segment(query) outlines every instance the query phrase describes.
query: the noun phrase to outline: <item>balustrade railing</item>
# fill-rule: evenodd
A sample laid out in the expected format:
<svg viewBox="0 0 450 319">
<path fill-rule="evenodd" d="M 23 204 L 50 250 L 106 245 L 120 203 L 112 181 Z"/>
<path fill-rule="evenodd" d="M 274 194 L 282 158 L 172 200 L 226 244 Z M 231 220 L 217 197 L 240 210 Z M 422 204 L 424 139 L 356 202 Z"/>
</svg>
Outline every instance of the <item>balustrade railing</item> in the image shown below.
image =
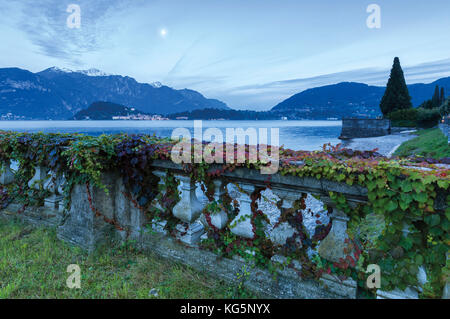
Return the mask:
<svg viewBox="0 0 450 319">
<path fill-rule="evenodd" d="M 178 221 L 172 232 L 183 243 L 191 247 L 196 247 L 215 232 L 227 229 L 234 235 L 245 240 L 251 240 L 256 237 L 254 220 L 257 209 L 267 216 L 270 212 L 264 211 L 264 205 L 255 205 L 257 193 L 267 189 L 276 200 L 269 205 L 278 218 L 270 224 L 263 220 L 262 225 L 264 231 L 274 248 L 273 260 L 286 260 L 282 250 L 288 245 L 294 245 L 298 249 L 309 249 L 309 256 L 318 256 L 330 262 L 338 263 L 354 252 L 349 250 L 349 237 L 347 232 L 349 217 L 330 199 L 331 193 L 338 193 L 346 198 L 349 204 L 354 206 L 368 202 L 367 189 L 357 185 L 352 185 L 326 180 L 277 174 L 271 175 L 270 188 L 267 184 L 267 177 L 254 170 L 246 168 L 238 168 L 232 172 L 226 171 L 219 176 L 212 178 L 213 190 L 209 199 L 217 203 L 223 202 L 225 197 L 234 194 L 231 205 L 237 214 L 233 217 L 220 205 L 216 205 L 218 209 L 210 213 L 206 208 L 210 200 L 199 200 L 196 194 L 199 190 L 198 185 L 181 166 L 170 161 L 156 160 L 152 163 L 153 175 L 159 179 L 155 187 L 164 188 L 166 175 L 171 173 L 178 183 L 179 199 L 170 212 Z M 30 188 L 46 190 L 50 195 L 44 200 L 44 206 L 64 214 L 65 218 L 59 229 L 60 237 L 87 248 L 93 247 L 103 238 L 107 228 L 115 229 L 122 240 L 133 239 L 139 241 L 144 240 L 143 233 L 149 232 L 145 225 L 150 224 L 152 230 L 168 237 L 167 221 L 157 218 L 150 220 L 126 189 L 118 173 L 104 173 L 108 193 L 89 185 L 76 185 L 72 188 L 70 207 L 65 211 L 63 194 L 66 181 L 64 174 L 58 174 L 45 167 L 37 167 L 34 176 L 27 182 Z M 315 196 L 328 206 L 330 225 L 320 225 L 325 232 L 315 246 L 311 244 L 314 229 L 305 235 L 302 231 L 304 216 L 300 216 L 306 207 L 294 209 L 295 203 L 304 200 L 308 196 Z M 321 280 L 331 291 L 355 298 L 357 286 L 355 281 L 349 278 L 342 280 L 328 274 L 323 274 Z M 378 291 L 378 297 L 385 298 L 416 296 L 417 287 L 409 287 L 406 291 L 399 290 L 388 292 Z M 14 173 L 10 167 L 10 163 L 3 163 L 0 184 L 6 185 L 14 182 Z M 154 198 L 149 206 L 162 211 L 169 209 Z M 297 215 L 300 224 L 289 222 L 286 215 L 291 210 L 289 217 L 293 218 Z M 426 278 L 425 271 L 423 267 L 419 272 Z M 296 270 L 303 266 L 296 261 Z M 230 185 L 234 188 L 234 192 L 229 192 Z M 303 247 L 307 241 L 310 247 Z M 263 195 L 259 200 L 265 200 Z"/>
</svg>

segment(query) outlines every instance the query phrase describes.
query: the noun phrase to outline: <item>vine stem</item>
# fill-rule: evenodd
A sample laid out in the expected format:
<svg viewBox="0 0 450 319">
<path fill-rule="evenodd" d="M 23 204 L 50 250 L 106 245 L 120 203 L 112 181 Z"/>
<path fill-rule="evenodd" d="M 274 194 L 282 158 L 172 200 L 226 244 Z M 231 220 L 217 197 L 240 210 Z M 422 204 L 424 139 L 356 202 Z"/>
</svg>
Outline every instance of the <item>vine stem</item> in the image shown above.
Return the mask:
<svg viewBox="0 0 450 319">
<path fill-rule="evenodd" d="M 102 217 L 105 222 L 114 226 L 117 230 L 121 231 L 125 231 L 125 230 L 114 218 L 112 219 L 107 218 L 104 214 L 101 213 L 98 209 L 94 207 L 90 190 L 90 183 L 88 182 L 86 182 L 86 188 L 88 196 L 89 205 L 92 211 L 96 217 Z"/>
</svg>

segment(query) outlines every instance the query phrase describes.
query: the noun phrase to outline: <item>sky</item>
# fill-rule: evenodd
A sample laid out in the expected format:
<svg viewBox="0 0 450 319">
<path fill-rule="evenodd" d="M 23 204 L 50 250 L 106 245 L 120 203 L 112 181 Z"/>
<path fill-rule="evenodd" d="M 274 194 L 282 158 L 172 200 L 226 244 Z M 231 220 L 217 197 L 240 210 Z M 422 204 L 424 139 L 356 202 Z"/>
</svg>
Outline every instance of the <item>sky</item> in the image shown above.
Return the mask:
<svg viewBox="0 0 450 319">
<path fill-rule="evenodd" d="M 362 82 L 373 85 L 386 85 L 394 56 L 400 58 L 408 84 L 421 82 L 428 83 L 445 76 L 450 76 L 450 18 L 450 1 L 446 0 L 314 0 L 63 0 L 0 0 L 0 67 L 17 67 L 37 72 L 52 66 L 74 70 L 96 68 L 107 73 L 133 77 L 139 82 L 160 82 L 175 89 L 189 88 L 199 91 L 207 97 L 219 99 L 236 109 L 267 110 L 292 95 L 309 88 L 346 81 Z M 67 19 L 73 12 L 66 12 L 71 3 L 80 7 L 80 28 L 70 28 Z M 377 4 L 380 11 L 379 28 L 368 28 L 367 19 L 375 12 L 366 10 L 370 4 Z"/>
</svg>

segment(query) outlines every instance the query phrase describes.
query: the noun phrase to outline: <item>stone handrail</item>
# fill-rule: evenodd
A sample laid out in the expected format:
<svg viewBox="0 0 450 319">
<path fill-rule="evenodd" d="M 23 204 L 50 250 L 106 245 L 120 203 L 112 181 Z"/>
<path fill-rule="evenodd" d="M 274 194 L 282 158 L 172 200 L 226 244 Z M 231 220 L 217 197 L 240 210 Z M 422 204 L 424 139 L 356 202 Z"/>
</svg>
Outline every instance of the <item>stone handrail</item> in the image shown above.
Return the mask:
<svg viewBox="0 0 450 319">
<path fill-rule="evenodd" d="M 252 215 L 252 195 L 256 189 L 266 189 L 275 200 L 283 204 L 279 207 L 269 200 L 259 207 L 265 215 L 271 215 L 274 221 L 266 227 L 268 237 L 277 248 L 282 247 L 299 232 L 286 221 L 274 227 L 283 210 L 292 208 L 294 202 L 307 194 L 313 200 L 312 195 L 319 197 L 321 202 L 327 205 L 330 214 L 324 214 L 323 219 L 329 218 L 329 230 L 314 253 L 331 262 L 337 262 L 346 256 L 345 250 L 348 245 L 347 224 L 349 216 L 337 208 L 335 202 L 329 197 L 331 191 L 343 195 L 351 206 L 355 207 L 368 201 L 366 188 L 328 180 L 277 174 L 270 175 L 270 190 L 267 190 L 268 175 L 261 175 L 257 169 L 237 168 L 232 171 L 224 171 L 220 177 L 214 178 L 214 199 L 219 201 L 231 185 L 235 185 L 234 193 L 240 210 L 234 220 L 229 220 L 227 214 L 223 211 L 212 214 L 210 223 L 218 229 L 223 229 L 228 225 L 233 225 L 229 230 L 234 234 L 245 239 L 252 239 L 255 235 L 251 219 L 245 217 Z M 133 240 L 144 247 L 149 239 L 146 225 L 152 222 L 128 195 L 119 172 L 105 172 L 102 176 L 102 181 L 108 191 L 89 185 L 75 185 L 71 192 L 70 208 L 64 210 L 63 195 L 64 176 L 58 176 L 44 167 L 38 167 L 33 178 L 27 183 L 31 187 L 43 187 L 53 194 L 45 200 L 45 207 L 63 214 L 58 230 L 58 237 L 69 242 L 91 250 L 111 236 L 124 240 Z M 171 173 L 179 183 L 180 200 L 173 206 L 172 214 L 180 221 L 175 230 L 176 238 L 191 249 L 195 249 L 197 254 L 199 242 L 208 237 L 207 228 L 210 227 L 203 212 L 208 201 L 199 188 L 190 178 L 181 165 L 165 160 L 156 160 L 151 163 L 155 177 L 159 178 L 159 184 L 164 184 L 163 178 L 166 174 Z M 356 297 L 357 286 L 355 281 L 351 279 L 342 280 L 324 273 L 320 279 L 330 296 Z M 417 290 L 410 288 L 406 291 L 378 292 L 379 298 L 398 298 L 417 297 Z M 0 179 L 1 185 L 14 182 L 14 174 L 6 163 Z M 164 237 L 169 237 L 164 227 L 166 221 L 158 221 L 152 225 L 152 230 Z M 271 260 L 282 264 L 287 258 L 278 251 Z M 297 272 L 302 266 L 298 262 L 294 262 L 292 268 Z M 165 209 L 157 202 L 151 204 L 160 209 Z M 211 165 L 210 170 L 216 170 L 222 166 Z M 160 241 L 156 241 L 153 245 L 165 246 Z M 302 279 L 298 278 L 298 284 L 303 287 Z M 317 292 L 316 296 L 324 296 L 322 292 Z M 298 297 L 300 293 L 294 294 L 289 297 Z M 185 258 L 181 255 L 178 260 Z M 168 252 L 161 252 L 162 256 Z"/>
</svg>

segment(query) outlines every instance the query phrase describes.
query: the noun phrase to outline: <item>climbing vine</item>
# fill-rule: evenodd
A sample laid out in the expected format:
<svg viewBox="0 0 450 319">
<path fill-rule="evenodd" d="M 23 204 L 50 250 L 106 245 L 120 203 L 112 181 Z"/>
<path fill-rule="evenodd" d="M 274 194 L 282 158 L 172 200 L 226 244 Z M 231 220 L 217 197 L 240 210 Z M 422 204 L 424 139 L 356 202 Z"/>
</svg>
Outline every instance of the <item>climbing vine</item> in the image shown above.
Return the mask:
<svg viewBox="0 0 450 319">
<path fill-rule="evenodd" d="M 214 179 L 240 167 L 259 169 L 267 164 L 263 161 L 214 165 L 203 162 L 183 164 L 182 169 L 196 182 L 200 184 L 209 201 L 203 211 L 209 238 L 202 243 L 203 248 L 213 250 L 227 257 L 237 255 L 254 261 L 256 265 L 269 267 L 271 257 L 281 249 L 286 256 L 302 261 L 303 274 L 316 276 L 322 272 L 355 278 L 361 287 L 367 265 L 373 263 L 378 264 L 382 270 L 382 290 L 418 285 L 417 276 L 419 267 L 423 266 L 428 276 L 428 282 L 423 288 L 423 297 L 439 297 L 450 272 L 446 256 L 450 246 L 450 200 L 449 191 L 450 179 L 448 166 L 450 159 L 435 159 L 416 157 L 387 159 L 374 151 L 354 151 L 337 146 L 325 145 L 322 151 L 308 152 L 280 148 L 280 174 L 326 180 L 360 187 L 367 192 L 368 203 L 355 206 L 349 205 L 344 195 L 333 191 L 328 194 L 337 209 L 344 212 L 350 218 L 348 248 L 345 258 L 336 263 L 307 257 L 306 250 L 314 247 L 330 232 L 331 224 L 318 226 L 316 233 L 310 236 L 304 230 L 301 211 L 305 210 L 304 195 L 299 194 L 299 198 L 291 209 L 283 209 L 279 222 L 286 222 L 296 231 L 293 237 L 288 239 L 284 247 L 275 247 L 267 237 L 264 230 L 268 220 L 257 205 L 263 188 L 257 188 L 250 196 L 252 202 L 250 218 L 254 237 L 248 239 L 233 235 L 231 222 L 239 213 L 239 203 L 226 192 L 220 199 L 214 198 Z M 40 206 L 48 193 L 41 180 L 28 186 L 38 167 L 45 167 L 57 176 L 63 175 L 66 181 L 63 190 L 67 209 L 70 207 L 70 195 L 75 185 L 86 185 L 88 190 L 93 186 L 108 191 L 102 180 L 102 173 L 109 171 L 119 171 L 124 185 L 124 195 L 131 200 L 135 207 L 145 212 L 151 222 L 166 221 L 164 228 L 173 234 L 178 220 L 173 217 L 172 210 L 179 199 L 178 182 L 168 170 L 162 184 L 154 173 L 152 163 L 156 160 L 168 160 L 175 141 L 144 135 L 103 135 L 95 137 L 78 134 L 57 134 L 0 132 L 0 159 L 2 163 L 17 162 L 14 184 L 0 187 L 0 199 L 2 208 L 14 200 L 24 206 Z M 360 227 L 373 215 L 380 217 L 381 232 L 369 240 L 360 234 Z M 226 227 L 219 229 L 212 223 L 211 216 L 224 211 L 230 221 Z M 98 217 L 103 215 L 91 203 L 91 209 Z M 105 220 L 119 229 L 123 228 L 114 220 Z M 270 188 L 270 175 L 264 184 Z M 249 148 L 247 144 L 245 153 L 248 160 Z"/>
</svg>

